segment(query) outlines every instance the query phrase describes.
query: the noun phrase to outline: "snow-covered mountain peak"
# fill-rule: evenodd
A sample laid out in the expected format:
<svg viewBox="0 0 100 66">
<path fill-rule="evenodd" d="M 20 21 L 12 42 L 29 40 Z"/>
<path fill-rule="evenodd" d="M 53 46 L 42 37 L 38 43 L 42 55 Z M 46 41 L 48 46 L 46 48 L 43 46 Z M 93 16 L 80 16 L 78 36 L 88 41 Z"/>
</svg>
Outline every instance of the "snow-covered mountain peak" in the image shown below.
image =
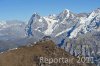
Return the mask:
<svg viewBox="0 0 100 66">
<path fill-rule="evenodd" d="M 66 9 L 60 13 L 59 16 L 62 17 L 69 17 L 70 15 L 70 11 L 67 9 Z"/>
<path fill-rule="evenodd" d="M 32 25 L 33 22 L 42 21 L 40 20 L 41 16 L 37 13 L 33 13 L 33 14 L 30 19 L 28 23 L 30 25 Z"/>
<path fill-rule="evenodd" d="M 32 18 L 40 18 L 40 15 L 37 13 L 33 13 Z"/>
<path fill-rule="evenodd" d="M 96 8 L 98 9 L 94 10 L 96 13 L 100 13 L 100 8 Z"/>
<path fill-rule="evenodd" d="M 63 11 L 59 14 L 58 14 L 56 18 L 59 19 L 60 22 L 67 19 L 73 19 L 75 16 L 75 14 L 70 11 L 71 10 L 66 9 Z"/>
<path fill-rule="evenodd" d="M 95 21 L 95 23 L 97 19 L 98 20 L 100 20 L 100 9 L 95 9 L 97 10 L 92 11 L 89 16 L 87 20 L 88 24 L 89 24 Z M 97 21 L 97 22 L 98 22 L 99 21 Z"/>
<path fill-rule="evenodd" d="M 69 13 L 71 11 L 67 9 L 66 9 L 62 12 L 65 13 Z"/>
<path fill-rule="evenodd" d="M 96 16 L 100 15 L 100 8 L 97 8 L 97 9 L 91 12 L 90 16 L 92 16 L 96 17 Z"/>
<path fill-rule="evenodd" d="M 94 29 L 99 26 L 100 22 L 99 24 L 100 20 L 100 9 L 97 9 L 90 13 L 82 13 L 76 14 L 67 9 L 65 9 L 65 10 L 60 13 L 61 14 L 56 15 L 52 14 L 54 15 L 48 15 L 50 16 L 43 17 L 36 13 L 32 15 L 31 19 L 30 19 L 28 24 L 27 29 L 28 36 L 32 35 L 36 32 L 35 36 L 36 35 L 40 34 L 44 34 L 44 36 L 51 36 L 56 37 L 56 35 L 59 36 L 64 35 L 70 38 L 71 36 L 72 38 L 77 36 L 78 34 L 82 33 L 84 34 L 89 31 L 93 29 Z"/>
</svg>

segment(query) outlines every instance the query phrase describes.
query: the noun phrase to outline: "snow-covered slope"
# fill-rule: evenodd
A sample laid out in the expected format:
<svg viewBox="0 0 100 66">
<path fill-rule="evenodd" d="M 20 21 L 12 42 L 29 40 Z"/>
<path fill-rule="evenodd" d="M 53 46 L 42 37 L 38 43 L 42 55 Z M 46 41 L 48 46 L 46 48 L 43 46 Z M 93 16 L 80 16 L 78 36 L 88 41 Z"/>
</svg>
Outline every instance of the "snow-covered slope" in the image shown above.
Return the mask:
<svg viewBox="0 0 100 66">
<path fill-rule="evenodd" d="M 52 40 L 60 47 L 71 53 L 71 54 L 76 56 L 80 53 L 82 53 L 82 55 L 86 56 L 88 56 L 86 55 L 91 56 L 89 55 L 91 51 L 88 49 L 91 48 L 93 48 L 90 50 L 95 51 L 94 47 L 95 45 L 96 44 L 98 45 L 96 46 L 99 46 L 99 43 L 94 43 L 93 44 L 94 40 L 93 42 L 92 39 L 90 38 L 86 39 L 88 38 L 84 38 L 87 40 L 85 40 L 87 44 L 91 45 L 90 46 L 89 48 L 83 48 L 80 47 L 85 45 L 76 45 L 77 43 L 77 40 L 75 45 L 75 43 L 74 38 L 75 40 L 80 36 L 82 36 L 88 33 L 89 32 L 90 34 L 94 32 L 100 32 L 100 8 L 99 8 L 95 10 L 90 13 L 84 13 L 76 14 L 67 9 L 66 9 L 59 14 L 55 15 L 51 15 L 49 16 L 43 17 L 38 14 L 33 14 L 29 22 L 28 21 L 28 25 L 26 27 L 27 36 L 32 37 L 38 37 L 38 40 L 41 39 L 46 36 L 50 36 L 51 37 L 51 41 Z M 72 43 L 67 43 L 69 39 L 72 39 L 73 40 Z M 75 46 L 82 50 L 82 52 L 78 50 L 79 49 L 72 47 Z M 98 56 L 94 55 L 93 54 L 94 58 Z M 87 41 L 89 40 L 87 39 L 91 39 L 92 40 Z M 83 42 L 84 40 L 85 39 L 82 39 Z M 82 41 L 80 40 L 78 40 L 78 41 Z M 86 36 L 88 37 L 87 34 Z M 84 42 L 82 43 L 84 44 Z M 100 48 L 96 48 L 98 49 Z M 85 49 L 87 50 L 84 50 Z"/>
<path fill-rule="evenodd" d="M 80 21 L 80 26 L 74 30 L 71 34 L 70 38 L 76 37 L 78 33 L 82 33 L 80 32 L 85 33 L 87 33 L 89 30 L 89 32 L 94 31 L 100 31 L 100 9 L 99 8 L 97 9 L 90 13 L 90 14 L 87 18 L 85 17 L 86 18 L 81 18 Z"/>
<path fill-rule="evenodd" d="M 74 14 L 68 10 L 64 10 L 64 11 L 57 15 L 52 15 L 45 17 L 41 17 L 40 15 L 36 14 L 36 13 L 32 15 L 31 19 L 30 19 L 26 28 L 27 35 L 29 36 L 33 36 L 35 34 L 32 34 L 36 31 L 42 34 L 49 36 L 53 36 L 53 37 L 66 30 L 67 29 L 69 29 L 77 23 L 79 19 L 78 18 L 76 14 Z"/>
<path fill-rule="evenodd" d="M 44 17 L 43 17 L 36 13 L 32 15 L 31 19 L 30 19 L 26 28 L 27 35 L 30 36 L 36 36 L 40 37 L 38 36 L 39 34 L 43 35 L 41 37 L 46 36 L 56 37 L 62 35 L 63 35 L 69 38 L 77 37 L 78 34 L 84 34 L 88 32 L 96 30 L 94 31 L 100 31 L 100 26 L 99 28 L 100 24 L 100 10 L 99 8 L 90 13 L 84 13 L 76 14 L 67 9 L 66 9 L 59 14 L 55 15 L 51 15 Z"/>
</svg>

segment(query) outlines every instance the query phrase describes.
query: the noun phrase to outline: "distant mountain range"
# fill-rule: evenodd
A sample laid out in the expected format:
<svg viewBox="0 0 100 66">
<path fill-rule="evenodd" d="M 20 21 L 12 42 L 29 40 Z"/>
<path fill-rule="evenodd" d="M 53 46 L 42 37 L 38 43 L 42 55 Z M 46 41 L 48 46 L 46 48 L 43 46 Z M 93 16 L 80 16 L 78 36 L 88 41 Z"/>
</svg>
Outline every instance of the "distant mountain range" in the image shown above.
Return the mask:
<svg viewBox="0 0 100 66">
<path fill-rule="evenodd" d="M 55 14 L 47 16 L 44 17 L 39 15 L 38 13 L 34 13 L 30 19 L 28 23 L 23 22 L 15 20 L 16 21 L 12 21 L 0 22 L 0 50 L 1 52 L 9 49 L 25 45 L 40 41 L 40 40 L 44 40 L 49 39 L 53 41 L 58 46 L 62 48 L 66 51 L 75 56 L 81 55 L 86 56 L 93 56 L 95 58 L 94 60 L 96 64 L 99 64 L 100 60 L 100 27 L 100 8 L 97 8 L 97 9 L 89 13 L 81 13 L 77 14 L 70 11 L 71 10 L 66 9 L 60 13 L 59 14 Z"/>
<path fill-rule="evenodd" d="M 60 13 L 61 14 L 55 15 L 50 15 L 46 17 L 43 17 L 36 13 L 32 15 L 31 19 L 30 19 L 26 28 L 27 34 L 29 36 L 35 36 L 39 34 L 37 33 L 43 34 L 47 36 L 56 37 L 62 35 L 66 33 L 66 35 L 64 36 L 71 38 L 76 37 L 80 32 L 81 34 L 93 31 L 100 31 L 100 26 L 99 28 L 100 24 L 100 10 L 99 8 L 95 10 L 90 13 L 84 13 L 76 14 L 68 10 L 67 9 Z"/>
</svg>

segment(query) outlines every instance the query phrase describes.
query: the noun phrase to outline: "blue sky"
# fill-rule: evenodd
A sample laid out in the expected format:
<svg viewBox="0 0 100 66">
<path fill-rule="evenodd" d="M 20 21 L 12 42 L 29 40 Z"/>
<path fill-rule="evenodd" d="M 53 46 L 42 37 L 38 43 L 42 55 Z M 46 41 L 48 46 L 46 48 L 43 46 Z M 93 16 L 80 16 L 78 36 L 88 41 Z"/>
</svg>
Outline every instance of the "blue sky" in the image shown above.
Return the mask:
<svg viewBox="0 0 100 66">
<path fill-rule="evenodd" d="M 13 20 L 15 19 L 24 21 L 28 21 L 31 16 L 34 12 L 38 12 L 41 16 L 47 16 L 47 15 L 56 13 L 57 14 L 64 10 L 64 9 L 68 9 L 72 11 L 73 12 L 77 13 L 84 12 L 90 12 L 95 9 L 99 7 L 100 9 L 100 0 L 0 0 L 0 20 Z"/>
</svg>

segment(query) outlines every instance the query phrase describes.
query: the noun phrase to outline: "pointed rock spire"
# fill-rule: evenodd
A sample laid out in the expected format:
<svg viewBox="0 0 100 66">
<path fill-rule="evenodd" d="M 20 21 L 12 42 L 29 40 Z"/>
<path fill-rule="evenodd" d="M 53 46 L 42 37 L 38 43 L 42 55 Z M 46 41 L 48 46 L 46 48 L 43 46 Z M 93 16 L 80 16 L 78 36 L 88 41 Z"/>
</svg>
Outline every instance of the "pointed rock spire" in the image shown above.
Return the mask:
<svg viewBox="0 0 100 66">
<path fill-rule="evenodd" d="M 33 13 L 32 18 L 40 18 L 40 15 L 37 13 Z"/>
</svg>

